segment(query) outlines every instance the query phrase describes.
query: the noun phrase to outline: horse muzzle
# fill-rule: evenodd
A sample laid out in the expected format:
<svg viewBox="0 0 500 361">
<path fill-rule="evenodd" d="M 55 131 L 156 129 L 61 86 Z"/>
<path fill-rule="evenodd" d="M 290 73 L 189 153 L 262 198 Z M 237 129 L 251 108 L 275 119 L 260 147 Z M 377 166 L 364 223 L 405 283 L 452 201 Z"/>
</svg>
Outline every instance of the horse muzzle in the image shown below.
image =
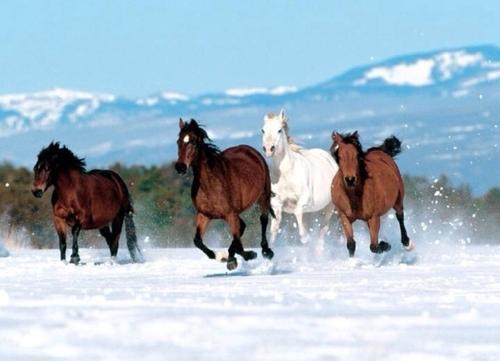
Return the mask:
<svg viewBox="0 0 500 361">
<path fill-rule="evenodd" d="M 276 147 L 273 145 L 270 147 L 263 146 L 263 150 L 266 156 L 268 157 L 272 157 L 274 154 Z"/>
<path fill-rule="evenodd" d="M 37 198 L 41 198 L 43 196 L 44 192 L 42 189 L 32 189 L 32 194 Z"/>
<path fill-rule="evenodd" d="M 356 177 L 352 177 L 352 176 L 350 177 L 344 177 L 344 179 L 346 186 L 350 188 L 354 188 L 356 185 Z"/>
<path fill-rule="evenodd" d="M 187 165 L 184 163 L 180 162 L 176 162 L 175 167 L 176 170 L 178 174 L 186 174 L 187 170 Z"/>
</svg>

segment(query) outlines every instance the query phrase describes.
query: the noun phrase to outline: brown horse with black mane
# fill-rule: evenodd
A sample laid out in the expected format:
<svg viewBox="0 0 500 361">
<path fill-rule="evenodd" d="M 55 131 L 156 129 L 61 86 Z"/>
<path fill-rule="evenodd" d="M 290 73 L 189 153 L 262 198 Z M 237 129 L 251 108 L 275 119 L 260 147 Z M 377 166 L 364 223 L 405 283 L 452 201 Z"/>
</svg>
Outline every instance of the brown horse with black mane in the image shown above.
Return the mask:
<svg viewBox="0 0 500 361">
<path fill-rule="evenodd" d="M 354 239 L 352 223 L 359 219 L 367 221 L 370 235 L 370 250 L 375 253 L 380 253 L 390 250 L 391 246 L 386 242 L 378 240 L 380 225 L 380 218 L 392 208 L 396 211 L 396 216 L 400 226 L 401 234 L 401 241 L 405 249 L 409 251 L 413 249 L 413 244 L 408 237 L 404 223 L 403 199 L 404 195 L 404 184 L 397 166 L 393 158 L 401 152 L 401 141 L 394 136 L 387 138 L 381 146 L 371 148 L 364 152 L 359 141 L 358 132 L 344 135 L 334 132 L 332 136 L 333 142 L 331 152 L 339 166 L 339 170 L 332 182 L 332 200 L 339 214 L 341 222 L 347 241 L 347 246 L 350 257 L 354 256 L 356 244 Z"/>
<path fill-rule="evenodd" d="M 71 229 L 73 240 L 72 246 L 71 263 L 78 264 L 80 260 L 78 252 L 78 235 L 82 229 L 99 229 L 101 234 L 106 240 L 113 258 L 117 255 L 119 240 L 124 220 L 126 229 L 127 245 L 133 262 L 142 262 L 143 258 L 137 243 L 135 227 L 133 220 L 133 211 L 130 194 L 125 183 L 118 174 L 110 170 L 92 170 L 87 172 L 85 168 L 85 161 L 76 156 L 65 146 L 61 147 L 58 143 L 52 143 L 39 153 L 37 162 L 34 168 L 34 179 L 32 187 L 33 195 L 40 198 L 51 185 L 55 187 L 52 195 L 53 219 L 59 241 L 61 260 L 66 260 L 66 238 L 67 228 Z"/>
<path fill-rule="evenodd" d="M 235 254 L 239 254 L 246 260 L 256 259 L 257 255 L 254 251 L 245 251 L 241 241 L 246 225 L 239 215 L 256 203 L 260 206 L 261 239 L 262 255 L 270 260 L 274 255 L 268 244 L 266 233 L 269 213 L 273 214 L 270 204 L 271 190 L 271 184 L 268 166 L 260 153 L 250 146 L 240 145 L 221 151 L 212 143 L 204 129 L 200 127 L 194 119 L 185 123 L 181 118 L 179 122 L 180 131 L 178 141 L 178 159 L 175 166 L 178 173 L 183 174 L 192 166 L 194 178 L 192 185 L 191 195 L 193 203 L 196 209 L 196 233 L 193 243 L 211 259 L 216 259 L 216 254 L 204 244 L 202 238 L 211 219 L 224 219 L 229 225 L 233 240 L 228 250 L 227 267 L 230 271 L 238 266 Z"/>
</svg>

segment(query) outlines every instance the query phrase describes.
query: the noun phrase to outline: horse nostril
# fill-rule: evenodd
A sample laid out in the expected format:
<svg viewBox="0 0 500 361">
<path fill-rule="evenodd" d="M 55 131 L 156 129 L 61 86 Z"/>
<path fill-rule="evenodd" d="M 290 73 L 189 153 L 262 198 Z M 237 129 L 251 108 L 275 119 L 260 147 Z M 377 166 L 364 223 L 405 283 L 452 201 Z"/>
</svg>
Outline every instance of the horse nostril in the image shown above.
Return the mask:
<svg viewBox="0 0 500 361">
<path fill-rule="evenodd" d="M 274 145 L 270 147 L 272 148 L 270 149 L 272 153 L 275 149 L 275 146 Z"/>
<path fill-rule="evenodd" d="M 352 176 L 348 177 L 345 177 L 344 179 L 347 185 L 350 186 L 354 186 L 355 184 L 356 178 Z"/>
<path fill-rule="evenodd" d="M 266 151 L 266 147 L 264 145 L 262 148 L 265 153 Z"/>
<path fill-rule="evenodd" d="M 40 198 L 43 196 L 43 191 L 40 189 L 36 189 L 38 190 L 32 190 L 32 193 L 35 197 Z"/>
</svg>

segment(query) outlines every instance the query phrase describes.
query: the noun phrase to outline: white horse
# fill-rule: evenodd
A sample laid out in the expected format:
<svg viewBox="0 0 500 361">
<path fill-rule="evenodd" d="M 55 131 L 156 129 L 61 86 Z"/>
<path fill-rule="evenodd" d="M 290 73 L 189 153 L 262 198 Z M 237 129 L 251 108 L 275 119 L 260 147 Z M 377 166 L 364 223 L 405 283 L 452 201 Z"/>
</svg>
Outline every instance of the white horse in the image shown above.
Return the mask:
<svg viewBox="0 0 500 361">
<path fill-rule="evenodd" d="M 271 220 L 271 244 L 275 241 L 280 225 L 283 212 L 294 214 L 296 218 L 301 241 L 306 244 L 308 237 L 308 232 L 303 221 L 303 214 L 322 211 L 322 215 L 320 223 L 320 248 L 324 243 L 324 239 L 329 228 L 330 220 L 334 212 L 334 207 L 331 196 L 331 187 L 332 181 L 338 169 L 337 163 L 329 153 L 321 149 L 305 149 L 295 143 L 288 134 L 288 120 L 283 108 L 279 114 L 268 113 L 264 118 L 264 125 L 262 129 L 263 149 L 267 157 L 271 157 L 272 163 L 270 169 L 273 196 L 270 202 L 277 218 Z"/>
</svg>

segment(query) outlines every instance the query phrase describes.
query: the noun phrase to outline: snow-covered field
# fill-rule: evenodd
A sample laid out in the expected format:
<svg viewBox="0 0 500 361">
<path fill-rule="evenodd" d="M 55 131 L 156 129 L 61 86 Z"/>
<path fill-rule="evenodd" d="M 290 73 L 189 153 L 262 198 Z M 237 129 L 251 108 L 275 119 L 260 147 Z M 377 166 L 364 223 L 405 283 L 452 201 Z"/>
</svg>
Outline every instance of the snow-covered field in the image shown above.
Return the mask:
<svg viewBox="0 0 500 361">
<path fill-rule="evenodd" d="M 308 360 L 426 360 L 500 360 L 500 246 L 417 245 L 415 253 L 406 254 L 395 243 L 392 252 L 382 257 L 370 254 L 366 242 L 358 242 L 358 257 L 348 261 L 344 248 L 337 246 L 319 258 L 306 248 L 276 248 L 276 259 L 271 262 L 260 259 L 239 266 L 236 271 L 227 274 L 224 265 L 207 259 L 197 249 L 146 249 L 147 264 L 129 264 L 126 252 L 120 249 L 118 265 L 109 263 L 106 250 L 81 249 L 82 260 L 87 264 L 78 266 L 59 263 L 57 250 L 11 250 L 10 257 L 0 258 L 0 360 Z"/>
</svg>

